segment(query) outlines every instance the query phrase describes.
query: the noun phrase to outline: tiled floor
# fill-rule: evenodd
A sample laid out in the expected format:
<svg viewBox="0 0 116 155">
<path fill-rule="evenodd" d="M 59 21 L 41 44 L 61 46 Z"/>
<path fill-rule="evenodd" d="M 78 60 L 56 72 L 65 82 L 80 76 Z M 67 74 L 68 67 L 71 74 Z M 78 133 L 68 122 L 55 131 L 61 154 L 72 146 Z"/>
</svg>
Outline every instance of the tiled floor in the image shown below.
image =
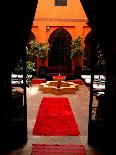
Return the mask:
<svg viewBox="0 0 116 155">
<path fill-rule="evenodd" d="M 57 95 L 57 97 L 59 96 L 63 96 L 68 97 L 69 100 L 76 120 L 78 124 L 80 131 L 80 136 L 33 136 L 32 133 L 32 129 L 33 129 L 36 118 L 36 117 L 38 110 L 42 97 L 47 96 L 56 96 L 52 94 L 45 94 L 38 90 L 38 85 L 34 85 L 30 88 L 27 88 L 27 94 L 28 120 L 28 141 L 26 145 L 21 148 L 11 151 L 12 152 L 1 154 L 4 155 L 29 155 L 31 154 L 32 144 L 38 143 L 39 144 L 85 144 L 87 155 L 105 155 L 100 151 L 96 150 L 95 148 L 91 147 L 87 144 L 88 128 L 88 119 L 89 101 L 89 88 L 84 85 L 80 85 L 80 87 L 78 91 L 77 90 L 75 94 L 69 94 Z"/>
</svg>

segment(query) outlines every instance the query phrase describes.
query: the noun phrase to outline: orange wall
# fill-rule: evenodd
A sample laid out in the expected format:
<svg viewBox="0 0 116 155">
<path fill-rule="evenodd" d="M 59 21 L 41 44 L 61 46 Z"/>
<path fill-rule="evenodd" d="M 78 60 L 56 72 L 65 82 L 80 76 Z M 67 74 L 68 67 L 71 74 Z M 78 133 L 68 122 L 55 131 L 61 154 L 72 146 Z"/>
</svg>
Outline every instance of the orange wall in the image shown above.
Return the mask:
<svg viewBox="0 0 116 155">
<path fill-rule="evenodd" d="M 38 4 L 36 10 L 35 17 L 33 23 L 32 32 L 34 33 L 37 40 L 37 41 L 42 42 L 47 42 L 48 44 L 48 40 L 51 33 L 55 30 L 60 27 L 62 27 L 68 31 L 71 34 L 72 38 L 73 39 L 74 39 L 78 36 L 80 36 L 82 39 L 82 43 L 84 43 L 84 39 L 86 36 L 86 35 L 90 30 L 90 29 L 87 25 L 87 18 L 83 9 L 81 5 L 80 0 L 67 0 L 67 6 L 54 6 L 54 0 L 38 0 Z M 48 31 L 46 28 L 48 25 L 50 28 Z M 46 61 L 45 65 L 47 65 L 49 63 Z M 83 45 L 84 47 L 84 44 Z"/>
<path fill-rule="evenodd" d="M 59 28 L 57 27 L 61 26 L 65 28 L 70 31 L 71 35 L 73 39 L 77 37 L 76 36 L 80 35 L 82 38 L 86 36 L 83 36 L 83 27 L 87 27 L 86 22 L 87 22 L 87 18 L 80 2 L 80 0 L 67 0 L 67 6 L 54 6 L 54 4 L 55 0 L 38 0 L 38 4 L 37 6 L 34 20 L 33 25 L 32 31 L 35 26 L 38 27 L 38 32 L 36 32 L 37 40 L 41 41 L 42 42 L 47 42 L 48 37 L 52 31 L 55 30 L 54 27 Z M 50 30 L 51 28 L 52 30 L 46 31 L 46 26 L 50 26 Z M 69 30 L 70 28 L 71 26 L 73 30 Z"/>
<path fill-rule="evenodd" d="M 83 39 L 84 37 L 83 42 L 83 48 L 85 46 L 84 41 L 84 40 L 87 35 L 91 30 L 88 26 L 83 26 Z"/>
<path fill-rule="evenodd" d="M 55 0 L 38 0 L 38 5 L 36 11 L 35 17 L 46 18 L 50 18 L 48 17 L 55 18 L 64 18 L 62 17 L 69 18 L 86 18 L 86 16 L 81 5 L 80 0 L 67 0 L 67 6 L 54 6 L 54 4 Z"/>
</svg>

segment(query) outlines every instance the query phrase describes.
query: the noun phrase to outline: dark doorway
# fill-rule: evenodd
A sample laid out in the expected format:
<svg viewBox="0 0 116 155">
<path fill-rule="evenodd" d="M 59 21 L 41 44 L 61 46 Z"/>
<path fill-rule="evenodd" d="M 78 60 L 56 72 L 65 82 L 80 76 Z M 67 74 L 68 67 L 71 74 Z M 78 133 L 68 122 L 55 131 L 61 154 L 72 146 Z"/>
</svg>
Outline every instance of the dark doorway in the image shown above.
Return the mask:
<svg viewBox="0 0 116 155">
<path fill-rule="evenodd" d="M 52 33 L 50 36 L 48 42 L 49 40 L 50 49 L 49 51 L 48 66 L 71 66 L 72 64 L 72 62 L 70 58 L 70 49 L 71 51 L 70 47 L 72 39 L 72 38 L 69 32 L 63 28 L 59 28 L 57 29 L 53 32 Z"/>
<path fill-rule="evenodd" d="M 92 32 L 90 31 L 86 36 L 84 41 L 85 45 L 84 52 L 85 50 L 84 57 L 84 67 L 87 68 L 91 68 L 91 40 Z"/>
<path fill-rule="evenodd" d="M 33 32 L 31 31 L 28 39 L 28 43 L 32 40 L 36 40 L 36 38 Z"/>
<path fill-rule="evenodd" d="M 103 52 L 99 43 L 96 41 L 96 48 L 95 50 L 97 51 L 94 51 L 95 56 L 94 65 L 95 63 L 94 70 L 95 74 L 105 74 L 105 61 L 104 57 Z M 84 57 L 84 65 L 85 69 L 89 71 L 90 69 L 91 71 L 92 58 L 93 60 L 92 55 L 92 48 L 91 50 L 92 46 L 92 42 L 91 44 L 92 40 L 92 32 L 90 31 L 86 36 L 84 43 L 85 43 L 85 47 L 84 52 L 85 50 Z"/>
</svg>

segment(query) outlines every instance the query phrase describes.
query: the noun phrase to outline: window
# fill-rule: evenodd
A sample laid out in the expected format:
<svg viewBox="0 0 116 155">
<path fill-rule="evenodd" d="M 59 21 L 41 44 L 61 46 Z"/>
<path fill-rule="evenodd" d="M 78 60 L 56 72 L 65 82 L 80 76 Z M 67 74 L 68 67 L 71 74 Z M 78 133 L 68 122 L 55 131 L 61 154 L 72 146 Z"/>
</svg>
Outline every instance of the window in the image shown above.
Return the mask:
<svg viewBox="0 0 116 155">
<path fill-rule="evenodd" d="M 67 0 L 55 0 L 55 6 L 67 6 Z"/>
</svg>

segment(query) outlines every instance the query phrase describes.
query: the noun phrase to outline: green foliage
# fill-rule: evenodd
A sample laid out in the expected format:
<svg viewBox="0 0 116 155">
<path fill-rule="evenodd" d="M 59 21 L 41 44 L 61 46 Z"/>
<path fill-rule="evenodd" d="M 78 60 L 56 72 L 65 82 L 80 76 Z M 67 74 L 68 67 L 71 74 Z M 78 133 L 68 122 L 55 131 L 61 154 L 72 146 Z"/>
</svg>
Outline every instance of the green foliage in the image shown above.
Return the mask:
<svg viewBox="0 0 116 155">
<path fill-rule="evenodd" d="M 80 58 L 80 55 L 81 57 L 84 52 L 82 49 L 81 38 L 79 35 L 75 40 L 72 41 L 71 48 L 71 53 L 70 57 L 71 59 Z"/>
<path fill-rule="evenodd" d="M 26 73 L 28 74 L 32 74 L 33 71 L 35 71 L 35 63 L 31 61 L 27 61 L 26 64 Z M 23 62 L 21 58 L 18 64 L 15 68 L 15 72 L 18 74 L 23 74 Z"/>
<path fill-rule="evenodd" d="M 35 40 L 31 40 L 28 44 L 26 48 L 26 73 L 31 74 L 32 74 L 32 72 L 36 70 L 35 67 L 35 62 L 37 57 L 41 58 L 42 59 L 42 63 L 47 57 L 47 51 L 48 49 L 47 44 L 43 43 L 40 43 Z M 21 58 L 18 64 L 15 69 L 15 72 L 21 74 L 23 73 L 23 63 Z"/>
<path fill-rule="evenodd" d="M 106 62 L 105 64 L 105 59 L 102 51 L 99 45 L 98 45 L 97 49 L 96 60 L 96 71 L 100 73 L 100 74 L 104 74 L 105 72 L 105 66 Z"/>
<path fill-rule="evenodd" d="M 31 56 L 40 58 L 45 60 L 47 58 L 47 54 L 48 48 L 46 43 L 40 43 L 35 40 L 31 40 L 28 44 L 27 49 L 26 48 L 27 55 L 31 55 Z"/>
<path fill-rule="evenodd" d="M 97 53 L 97 58 L 98 62 L 97 60 L 97 66 L 104 66 L 105 64 L 105 60 L 103 54 L 101 50 L 98 50 Z"/>
<path fill-rule="evenodd" d="M 35 72 L 35 63 L 31 61 L 27 61 L 26 64 L 26 72 L 29 74 L 33 72 L 34 70 Z"/>
</svg>

